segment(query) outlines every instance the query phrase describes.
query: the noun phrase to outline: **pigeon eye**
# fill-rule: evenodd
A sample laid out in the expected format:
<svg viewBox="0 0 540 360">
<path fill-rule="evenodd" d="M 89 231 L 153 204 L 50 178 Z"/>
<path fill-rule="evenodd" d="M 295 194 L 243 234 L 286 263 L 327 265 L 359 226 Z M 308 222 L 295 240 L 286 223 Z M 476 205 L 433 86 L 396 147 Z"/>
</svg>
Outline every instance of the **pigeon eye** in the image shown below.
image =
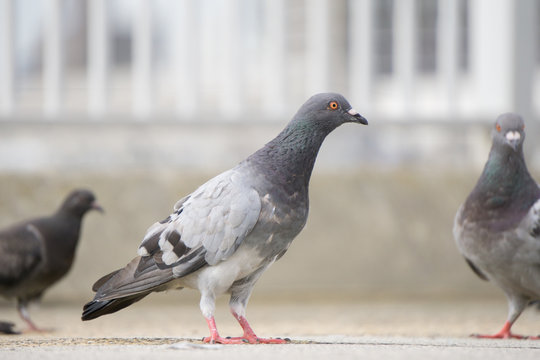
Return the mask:
<svg viewBox="0 0 540 360">
<path fill-rule="evenodd" d="M 333 110 L 339 109 L 338 108 L 339 106 L 337 102 L 335 101 L 331 101 L 328 105 L 328 109 Z"/>
<path fill-rule="evenodd" d="M 499 133 L 501 130 L 501 126 L 498 124 L 496 124 L 496 129 Z"/>
</svg>

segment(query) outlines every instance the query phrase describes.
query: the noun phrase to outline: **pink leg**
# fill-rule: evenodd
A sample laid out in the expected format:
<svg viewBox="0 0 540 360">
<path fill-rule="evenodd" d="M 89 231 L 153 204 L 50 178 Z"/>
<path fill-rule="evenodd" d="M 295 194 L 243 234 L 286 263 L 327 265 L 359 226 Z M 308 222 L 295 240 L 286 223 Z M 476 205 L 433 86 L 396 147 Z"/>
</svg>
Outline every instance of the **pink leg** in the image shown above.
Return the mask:
<svg viewBox="0 0 540 360">
<path fill-rule="evenodd" d="M 45 332 L 48 330 L 46 330 L 39 328 L 34 324 L 29 315 L 26 306 L 23 304 L 19 304 L 17 308 L 18 312 L 20 316 L 27 324 L 29 328 L 23 332 Z"/>
<path fill-rule="evenodd" d="M 513 334 L 512 335 L 511 329 L 512 325 L 513 324 L 508 321 L 503 325 L 503 328 L 497 333 L 493 335 L 488 335 L 474 334 L 471 336 L 479 338 L 498 339 L 527 339 L 540 340 L 540 337 L 532 336 L 531 337 Z"/>
<path fill-rule="evenodd" d="M 257 337 L 249 324 L 247 320 L 244 316 L 239 315 L 233 311 L 232 312 L 233 316 L 235 317 L 244 331 L 244 335 L 241 339 L 251 344 L 259 343 L 270 344 L 282 344 L 289 343 L 291 339 L 285 338 L 286 339 L 276 338 L 261 338 Z"/>
<path fill-rule="evenodd" d="M 224 338 L 220 336 L 217 330 L 217 329 L 214 317 L 213 316 L 211 317 L 206 319 L 210 332 L 210 336 L 208 337 L 204 337 L 202 341 L 206 343 L 210 343 L 212 344 L 216 343 L 227 344 L 243 344 L 245 343 L 242 339 Z"/>
</svg>

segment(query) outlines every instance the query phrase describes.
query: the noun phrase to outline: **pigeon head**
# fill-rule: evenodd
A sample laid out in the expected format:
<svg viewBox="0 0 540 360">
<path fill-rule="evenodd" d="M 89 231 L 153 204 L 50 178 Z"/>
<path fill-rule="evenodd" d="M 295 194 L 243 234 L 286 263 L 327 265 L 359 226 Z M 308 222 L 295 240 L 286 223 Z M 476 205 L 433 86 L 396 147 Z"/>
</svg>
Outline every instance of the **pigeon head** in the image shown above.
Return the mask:
<svg viewBox="0 0 540 360">
<path fill-rule="evenodd" d="M 500 115 L 496 120 L 492 132 L 493 143 L 499 146 L 508 147 L 515 151 L 521 151 L 525 136 L 524 127 L 525 127 L 523 119 L 518 115 L 514 113 L 506 113 Z"/>
<path fill-rule="evenodd" d="M 81 217 L 88 211 L 93 209 L 103 213 L 104 209 L 98 204 L 94 195 L 91 191 L 87 190 L 78 189 L 71 192 L 66 198 L 60 209 L 60 212 L 64 212 Z"/>
<path fill-rule="evenodd" d="M 307 192 L 307 188 L 313 167 L 319 150 L 326 136 L 339 126 L 345 123 L 355 123 L 367 125 L 367 120 L 354 110 L 344 96 L 336 93 L 321 93 L 312 96 L 302 105 L 289 123 L 275 138 L 249 157 L 246 161 L 259 169 L 275 182 L 292 185 L 289 189 L 291 193 L 302 191 Z"/>
<path fill-rule="evenodd" d="M 308 122 L 317 127 L 325 129 L 329 132 L 344 123 L 351 122 L 366 125 L 368 124 L 367 120 L 363 117 L 355 110 L 351 106 L 344 96 L 336 93 L 321 93 L 312 96 L 301 106 L 294 118 L 292 122 Z"/>
</svg>

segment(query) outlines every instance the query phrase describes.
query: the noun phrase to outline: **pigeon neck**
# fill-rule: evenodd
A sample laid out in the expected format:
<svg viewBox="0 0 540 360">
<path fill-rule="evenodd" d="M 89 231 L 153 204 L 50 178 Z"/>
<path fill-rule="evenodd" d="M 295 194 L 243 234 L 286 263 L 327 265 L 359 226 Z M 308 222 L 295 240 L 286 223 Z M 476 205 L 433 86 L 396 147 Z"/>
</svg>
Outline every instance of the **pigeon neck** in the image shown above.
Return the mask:
<svg viewBox="0 0 540 360">
<path fill-rule="evenodd" d="M 69 209 L 64 206 L 61 206 L 57 212 L 57 216 L 64 218 L 74 219 L 81 220 L 84 214 L 80 214 L 72 209 Z"/>
<path fill-rule="evenodd" d="M 502 231 L 517 225 L 540 196 L 540 189 L 529 173 L 524 160 L 522 150 L 516 152 L 508 148 L 492 147 L 488 159 L 478 183 L 467 200 L 465 207 L 470 214 L 466 216 L 474 220 L 489 222 L 491 228 Z"/>
<path fill-rule="evenodd" d="M 507 147 L 493 146 L 490 152 L 489 157 L 479 181 L 480 184 L 492 193 L 496 193 L 502 195 L 506 195 L 515 194 L 525 190 L 532 184 L 536 189 L 537 185 L 530 175 L 525 163 L 522 150 L 520 148 L 517 152 Z"/>
<path fill-rule="evenodd" d="M 252 156 L 252 160 L 261 165 L 261 168 L 272 173 L 272 177 L 282 183 L 292 184 L 298 186 L 308 186 L 310 178 L 318 152 L 325 138 L 332 129 L 321 129 L 314 126 L 306 121 L 295 121 L 293 120 L 280 134 Z"/>
</svg>

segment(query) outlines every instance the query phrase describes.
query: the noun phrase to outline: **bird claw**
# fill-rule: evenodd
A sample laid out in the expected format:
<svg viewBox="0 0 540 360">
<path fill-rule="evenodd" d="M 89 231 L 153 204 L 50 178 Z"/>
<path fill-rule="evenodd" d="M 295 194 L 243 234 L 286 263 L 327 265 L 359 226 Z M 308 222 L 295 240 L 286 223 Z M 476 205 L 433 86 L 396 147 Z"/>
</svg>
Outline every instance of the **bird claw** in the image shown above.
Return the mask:
<svg viewBox="0 0 540 360">
<path fill-rule="evenodd" d="M 291 339 L 289 338 L 274 338 L 264 339 L 258 338 L 259 342 L 263 343 L 272 344 L 286 344 L 291 342 Z"/>
<path fill-rule="evenodd" d="M 252 344 L 284 344 L 289 343 L 292 341 L 288 338 L 283 338 L 285 339 L 279 338 L 269 338 L 249 337 L 245 337 L 244 340 L 249 343 Z"/>
<path fill-rule="evenodd" d="M 225 337 L 216 336 L 218 337 L 203 337 L 202 341 L 205 343 L 212 344 L 245 344 L 244 340 L 246 339 L 241 338 L 237 338 Z"/>
<path fill-rule="evenodd" d="M 202 341 L 206 343 L 237 344 L 285 344 L 290 342 L 289 338 L 282 339 L 280 338 L 258 338 L 249 325 L 245 317 L 239 315 L 233 311 L 233 315 L 238 321 L 244 331 L 243 336 L 239 337 L 221 337 L 218 332 L 213 316 L 206 318 L 210 332 L 210 336 L 202 338 Z"/>
<path fill-rule="evenodd" d="M 222 344 L 286 344 L 291 342 L 290 338 L 270 338 L 248 337 L 221 337 L 219 336 L 214 338 L 210 337 L 203 337 L 202 341 L 205 343 L 213 344 L 217 343 Z"/>
</svg>

